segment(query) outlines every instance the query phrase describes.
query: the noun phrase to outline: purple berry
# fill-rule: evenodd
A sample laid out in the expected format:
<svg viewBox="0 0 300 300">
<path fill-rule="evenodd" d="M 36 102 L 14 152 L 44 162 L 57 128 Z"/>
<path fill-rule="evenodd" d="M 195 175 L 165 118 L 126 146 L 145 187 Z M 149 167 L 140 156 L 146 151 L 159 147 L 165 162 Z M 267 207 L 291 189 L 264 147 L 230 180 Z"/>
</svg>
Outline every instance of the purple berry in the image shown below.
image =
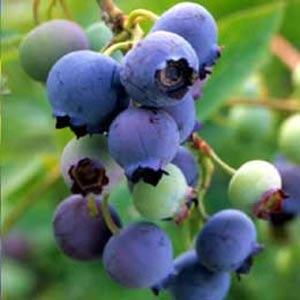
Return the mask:
<svg viewBox="0 0 300 300">
<path fill-rule="evenodd" d="M 180 143 L 183 143 L 191 134 L 194 128 L 196 121 L 196 111 L 193 97 L 189 92 L 184 98 L 184 100 L 173 106 L 164 107 L 164 110 L 170 114 L 177 124 L 178 126 L 180 138 Z"/>
<path fill-rule="evenodd" d="M 232 272 L 243 273 L 249 271 L 250 265 L 248 264 L 252 262 L 252 256 L 258 252 L 261 248 L 256 241 L 256 229 L 251 219 L 247 215 L 240 211 L 232 209 L 227 209 L 219 212 L 214 215 L 209 219 L 200 232 L 197 238 L 196 245 L 197 254 L 201 262 L 209 269 L 216 272 Z"/>
<path fill-rule="evenodd" d="M 111 238 L 104 249 L 103 262 L 106 270 L 114 280 L 120 284 L 129 288 L 147 288 L 152 286 L 159 282 L 164 278 L 172 271 L 173 255 L 172 244 L 166 233 L 156 225 L 148 222 L 138 222 L 127 226 Z"/>
<path fill-rule="evenodd" d="M 121 69 L 121 80 L 126 90 L 133 100 L 138 102 L 148 107 L 160 107 L 174 105 L 183 100 L 185 95 L 190 89 L 197 78 L 198 60 L 193 48 L 181 37 L 172 33 L 160 31 L 150 34 L 140 42 L 125 55 Z"/>
<path fill-rule="evenodd" d="M 53 225 L 54 235 L 59 246 L 63 253 L 73 259 L 87 261 L 101 258 L 105 246 L 112 235 L 104 220 L 102 209 L 102 202 L 101 198 L 91 199 L 85 198 L 79 195 L 72 195 L 66 199 L 57 207 L 53 221 Z M 108 208 L 115 223 L 120 226 L 121 224 L 118 215 L 112 207 Z"/>
<path fill-rule="evenodd" d="M 179 35 L 189 42 L 194 49 L 198 57 L 199 63 L 199 70 L 200 78 L 205 78 L 207 74 L 210 74 L 210 67 L 215 64 L 216 61 L 220 55 L 220 49 L 217 44 L 218 34 L 217 25 L 212 15 L 202 6 L 196 3 L 183 2 L 175 5 L 161 15 L 152 28 L 151 33 L 160 30 L 168 31 Z"/>
<path fill-rule="evenodd" d="M 175 300 L 197 300 L 201 299 L 210 300 L 223 300 L 229 289 L 230 285 L 230 273 L 218 272 L 216 273 L 209 270 L 203 265 L 199 261 L 195 252 L 196 251 L 188 251 L 179 256 L 174 262 L 175 273 L 170 276 L 164 285 L 172 294 Z"/>
<path fill-rule="evenodd" d="M 48 97 L 52 106 L 53 113 L 57 120 L 56 128 L 70 127 L 75 132 L 77 136 L 82 136 L 88 133 L 101 133 L 107 130 L 113 118 L 118 114 L 121 107 L 125 102 L 128 106 L 128 100 L 121 85 L 119 78 L 119 64 L 111 58 L 102 54 L 87 50 L 70 53 L 61 58 L 53 67 L 50 72 L 47 82 L 47 89 Z"/>
<path fill-rule="evenodd" d="M 182 146 L 180 146 L 174 158 L 171 162 L 172 163 L 181 169 L 186 179 L 189 186 L 195 188 L 197 188 L 198 184 L 199 176 L 198 164 L 197 161 L 191 152 L 186 148 Z"/>
<path fill-rule="evenodd" d="M 167 164 L 174 158 L 179 144 L 179 134 L 177 126 L 174 120 L 169 114 L 162 110 L 151 110 L 139 108 L 129 108 L 123 112 L 115 119 L 110 127 L 108 139 L 109 149 L 112 156 L 125 170 L 125 173 L 132 182 L 136 182 L 142 178 L 144 181 L 154 185 L 158 182 L 164 172 L 163 168 Z"/>
</svg>

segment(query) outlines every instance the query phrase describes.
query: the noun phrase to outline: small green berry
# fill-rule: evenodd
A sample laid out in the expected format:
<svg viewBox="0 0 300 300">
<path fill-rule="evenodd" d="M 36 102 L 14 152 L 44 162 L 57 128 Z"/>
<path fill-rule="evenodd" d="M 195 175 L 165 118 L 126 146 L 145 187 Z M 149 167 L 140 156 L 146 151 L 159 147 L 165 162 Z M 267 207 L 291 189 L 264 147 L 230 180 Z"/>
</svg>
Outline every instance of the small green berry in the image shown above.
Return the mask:
<svg viewBox="0 0 300 300">
<path fill-rule="evenodd" d="M 179 168 L 172 164 L 168 164 L 165 170 L 168 174 L 164 175 L 156 186 L 140 181 L 133 186 L 133 199 L 135 207 L 141 215 L 149 219 L 156 220 L 168 218 L 178 215 L 185 202 L 188 191 L 188 186 L 185 177 Z"/>
<path fill-rule="evenodd" d="M 300 163 L 300 114 L 296 114 L 286 119 L 281 126 L 279 132 L 279 136 L 278 140 L 279 146 L 280 151 L 291 161 L 296 163 Z"/>
<path fill-rule="evenodd" d="M 257 107 L 241 106 L 237 106 L 232 108 L 229 115 L 229 119 L 234 130 L 236 136 L 242 140 L 247 141 L 249 140 L 254 141 L 259 141 L 267 139 L 271 135 L 274 123 L 273 115 L 271 111 L 265 108 Z"/>
<path fill-rule="evenodd" d="M 250 206 L 248 205 L 253 205 L 262 199 L 263 195 L 268 192 L 274 190 L 278 190 L 282 188 L 282 183 L 280 175 L 277 169 L 270 163 L 266 161 L 260 160 L 255 160 L 247 162 L 240 167 L 233 176 L 229 184 L 229 190 L 228 188 L 229 197 L 237 207 L 245 208 Z"/>
</svg>

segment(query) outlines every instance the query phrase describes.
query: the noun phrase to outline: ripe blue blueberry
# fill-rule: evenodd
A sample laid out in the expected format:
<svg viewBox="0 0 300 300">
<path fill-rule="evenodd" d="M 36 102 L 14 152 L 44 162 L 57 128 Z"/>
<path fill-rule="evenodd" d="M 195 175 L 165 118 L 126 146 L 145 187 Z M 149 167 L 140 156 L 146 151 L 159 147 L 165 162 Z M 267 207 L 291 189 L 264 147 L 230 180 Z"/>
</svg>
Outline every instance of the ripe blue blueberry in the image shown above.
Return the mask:
<svg viewBox="0 0 300 300">
<path fill-rule="evenodd" d="M 76 23 L 65 20 L 51 20 L 53 21 L 46 22 L 36 27 L 25 37 L 20 46 L 20 61 L 22 66 L 28 75 L 34 79 L 40 81 L 46 81 L 50 70 L 57 60 L 66 54 L 75 51 L 86 49 L 88 49 L 88 40 L 87 36 L 81 27 Z"/>
<path fill-rule="evenodd" d="M 223 272 L 213 272 L 208 269 L 202 264 L 200 262 L 195 252 L 196 251 L 188 251 L 179 256 L 174 262 L 175 272 L 165 281 L 164 285 L 172 294 L 175 300 L 197 300 L 201 299 L 210 300 L 223 300 L 229 289 L 230 283 L 230 274 Z"/>
<path fill-rule="evenodd" d="M 124 111 L 114 120 L 109 129 L 108 138 L 109 149 L 111 156 L 115 159 L 117 163 L 125 169 L 125 173 L 130 180 L 135 183 L 141 179 L 154 185 L 156 185 L 164 172 L 164 168 L 175 156 L 179 143 L 179 134 L 177 126 L 172 117 L 166 112 L 162 110 L 152 110 L 140 108 L 129 108 Z"/>
<path fill-rule="evenodd" d="M 196 242 L 196 248 L 197 254 L 201 262 L 209 269 L 215 272 L 228 272 L 247 273 L 251 266 L 253 255 L 257 253 L 261 248 L 256 241 L 256 229 L 251 219 L 247 215 L 240 211 L 232 209 L 226 209 L 217 213 L 210 218 L 199 233 Z"/>
<path fill-rule="evenodd" d="M 138 102 L 148 107 L 160 107 L 174 105 L 183 100 L 185 95 L 191 88 L 197 78 L 198 60 L 193 48 L 180 36 L 170 32 L 159 31 L 148 35 L 125 55 L 121 68 L 121 80 L 126 90 L 133 100 Z"/>
<path fill-rule="evenodd" d="M 183 173 L 187 181 L 187 183 L 190 187 L 197 188 L 199 177 L 199 173 L 197 161 L 193 155 L 186 147 L 182 146 L 180 146 L 174 158 L 171 162 L 173 164 L 180 168 L 180 169 Z"/>
<path fill-rule="evenodd" d="M 101 198 L 90 200 L 79 195 L 72 195 L 59 204 L 55 212 L 53 220 L 53 229 L 55 238 L 60 248 L 65 255 L 77 260 L 92 260 L 101 258 L 105 246 L 112 234 L 106 224 L 102 212 L 102 202 Z M 109 207 L 110 213 L 115 223 L 120 226 L 121 223 L 118 215 L 112 207 Z M 90 205 L 90 201 L 94 201 L 94 210 L 91 209 Z"/>
<path fill-rule="evenodd" d="M 129 288 L 147 288 L 152 286 L 159 282 L 164 278 L 172 271 L 173 259 L 173 253 L 171 241 L 166 233 L 156 225 L 148 222 L 136 222 L 126 227 L 111 238 L 104 249 L 103 262 L 106 270 L 114 280 L 120 284 Z"/>
<path fill-rule="evenodd" d="M 293 214 L 295 215 L 300 214 L 300 165 L 293 164 L 285 159 L 277 162 L 275 164 L 281 176 L 282 180 L 282 187 L 284 191 L 287 195 L 287 198 L 283 202 L 283 212 Z"/>
<path fill-rule="evenodd" d="M 193 97 L 191 93 L 188 93 L 184 98 L 184 100 L 175 105 L 171 106 L 164 107 L 164 110 L 170 114 L 173 118 L 177 124 L 178 126 L 180 137 L 180 143 L 183 143 L 191 134 L 195 126 L 196 120 L 196 111 Z"/>
<path fill-rule="evenodd" d="M 175 5 L 161 15 L 152 28 L 151 32 L 155 32 L 161 30 L 172 32 L 181 36 L 191 44 L 197 54 L 199 62 L 199 72 L 200 78 L 205 78 L 210 72 L 210 67 L 215 64 L 216 61 L 220 55 L 220 49 L 217 44 L 218 34 L 217 25 L 212 15 L 202 6 L 196 3 L 184 2 Z"/>
<path fill-rule="evenodd" d="M 121 106 L 128 104 L 126 96 L 119 79 L 119 64 L 111 58 L 101 54 L 87 50 L 70 53 L 64 56 L 54 65 L 50 72 L 47 82 L 47 89 L 48 97 L 52 106 L 53 113 L 57 120 L 56 128 L 61 128 L 69 126 L 73 130 L 77 136 L 82 136 L 88 133 L 101 133 L 107 130 L 112 120 L 119 112 Z"/>
</svg>

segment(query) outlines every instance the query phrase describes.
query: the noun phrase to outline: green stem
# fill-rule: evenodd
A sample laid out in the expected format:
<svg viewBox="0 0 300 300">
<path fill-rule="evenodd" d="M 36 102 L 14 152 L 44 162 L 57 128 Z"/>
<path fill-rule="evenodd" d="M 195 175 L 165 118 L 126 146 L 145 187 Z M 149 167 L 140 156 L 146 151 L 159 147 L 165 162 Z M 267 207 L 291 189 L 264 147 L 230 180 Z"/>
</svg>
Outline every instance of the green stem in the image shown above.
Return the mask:
<svg viewBox="0 0 300 300">
<path fill-rule="evenodd" d="M 253 106 L 265 107 L 270 109 L 282 111 L 288 111 L 293 112 L 300 111 L 300 104 L 299 99 L 234 99 L 227 104 L 229 107 L 238 105 Z"/>
<path fill-rule="evenodd" d="M 60 176 L 60 168 L 57 164 L 49 173 L 47 177 L 45 178 L 43 182 L 39 182 L 36 187 L 30 192 L 20 201 L 17 204 L 8 216 L 4 220 L 2 226 L 2 235 L 5 237 L 17 222 L 33 204 L 41 199 L 43 194 L 48 191 L 50 187 L 51 187 L 56 183 Z"/>
<path fill-rule="evenodd" d="M 49 20 L 52 19 L 52 15 L 53 9 L 56 5 L 57 4 L 57 0 L 50 0 L 49 7 L 48 5 L 47 12 L 47 17 Z"/>
<path fill-rule="evenodd" d="M 204 200 L 209 187 L 210 187 L 211 182 L 214 172 L 214 165 L 209 157 L 205 156 L 202 156 L 200 153 L 201 159 L 200 157 L 201 167 L 201 174 L 199 182 L 197 200 L 198 198 L 198 208 L 204 222 L 209 218 L 209 216 L 206 210 Z"/>
<path fill-rule="evenodd" d="M 109 195 L 105 195 L 103 198 L 102 206 L 102 210 L 105 222 L 107 226 L 112 233 L 114 235 L 118 233 L 119 232 L 119 228 L 115 223 L 112 218 L 109 209 L 109 204 L 108 206 L 109 199 Z"/>
<path fill-rule="evenodd" d="M 65 15 L 68 19 L 72 20 L 74 19 L 73 16 L 66 3 L 65 0 L 59 0 L 59 2 L 63 11 Z"/>
<path fill-rule="evenodd" d="M 40 22 L 39 17 L 39 12 L 38 12 L 40 5 L 40 0 L 33 0 L 33 16 L 34 22 L 37 26 Z"/>
<path fill-rule="evenodd" d="M 131 11 L 125 23 L 125 28 L 130 29 L 132 28 L 138 23 L 137 20 L 143 20 L 145 19 L 154 22 L 158 19 L 158 16 L 152 12 L 148 10 L 144 9 L 138 9 Z"/>
<path fill-rule="evenodd" d="M 200 151 L 203 155 L 205 155 L 209 157 L 216 163 L 225 171 L 231 176 L 237 171 L 225 162 L 218 156 L 210 145 L 203 139 L 198 135 L 195 132 L 192 137 L 192 139 L 193 147 Z"/>
<path fill-rule="evenodd" d="M 6 38 L 3 42 L 2 40 L 2 46 L 9 47 L 16 46 L 20 45 L 19 44 L 23 38 L 23 36 L 21 35 L 17 35 L 11 38 L 7 39 Z"/>
<path fill-rule="evenodd" d="M 95 218 L 99 216 L 99 212 L 98 210 L 96 201 L 95 196 L 94 194 L 90 194 L 88 197 L 88 207 L 89 215 L 93 218 Z"/>
<path fill-rule="evenodd" d="M 231 176 L 233 176 L 235 174 L 236 170 L 223 161 L 216 153 L 212 150 L 209 155 L 211 159 L 215 162 L 225 171 Z"/>
<path fill-rule="evenodd" d="M 133 30 L 132 36 L 133 36 L 132 40 L 133 44 L 134 45 L 140 41 L 143 37 L 144 36 L 144 32 L 138 23 Z"/>
<path fill-rule="evenodd" d="M 134 42 L 128 41 L 124 41 L 126 42 L 122 42 L 114 44 L 110 46 L 103 51 L 103 54 L 106 55 L 110 56 L 115 52 L 119 50 L 123 50 L 126 51 L 130 49 L 132 47 L 133 43 Z"/>
</svg>

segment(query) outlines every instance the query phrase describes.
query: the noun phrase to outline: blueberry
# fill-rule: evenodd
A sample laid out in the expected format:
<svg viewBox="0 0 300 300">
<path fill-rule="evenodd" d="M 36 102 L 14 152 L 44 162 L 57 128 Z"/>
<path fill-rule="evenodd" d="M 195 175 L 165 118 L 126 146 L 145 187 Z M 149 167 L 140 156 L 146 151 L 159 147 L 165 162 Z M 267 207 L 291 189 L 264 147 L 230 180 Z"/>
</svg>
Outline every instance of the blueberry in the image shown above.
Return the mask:
<svg viewBox="0 0 300 300">
<path fill-rule="evenodd" d="M 32 30 L 23 40 L 20 47 L 20 61 L 22 66 L 28 75 L 34 79 L 40 81 L 46 81 L 50 70 L 57 60 L 66 54 L 75 51 L 86 49 L 88 49 L 88 39 L 84 31 L 80 26 L 73 22 L 65 20 L 53 20 L 42 24 Z"/>
<path fill-rule="evenodd" d="M 161 30 L 172 32 L 181 36 L 191 44 L 197 54 L 199 61 L 199 74 L 202 79 L 206 77 L 206 75 L 210 73 L 210 67 L 215 64 L 216 61 L 220 55 L 220 49 L 217 44 L 218 34 L 217 25 L 212 15 L 202 6 L 196 3 L 183 2 L 175 5 L 161 15 L 152 28 L 151 32 L 155 32 Z"/>
<path fill-rule="evenodd" d="M 89 43 L 89 49 L 93 50 L 98 52 L 106 46 L 107 46 L 109 42 L 113 39 L 113 34 L 111 30 L 106 26 L 104 22 L 99 22 L 91 24 L 86 30 L 86 33 L 88 37 Z M 112 57 L 119 62 L 121 62 L 123 56 L 121 51 L 115 51 L 117 52 L 113 53 Z"/>
<path fill-rule="evenodd" d="M 71 53 L 64 56 L 54 65 L 50 72 L 47 82 L 47 89 L 48 97 L 52 106 L 53 113 L 57 120 L 56 128 L 61 128 L 69 126 L 73 130 L 77 136 L 82 136 L 88 133 L 101 133 L 107 130 L 112 120 L 119 113 L 121 106 L 128 106 L 128 100 L 122 87 L 119 78 L 119 64 L 111 58 L 96 52 L 86 50 Z"/>
<path fill-rule="evenodd" d="M 199 233 L 196 243 L 196 248 L 197 254 L 201 262 L 209 269 L 216 272 L 231 272 L 244 273 L 248 272 L 252 261 L 252 256 L 258 252 L 261 248 L 256 241 L 256 230 L 254 225 L 250 218 L 247 215 L 240 211 L 232 209 L 226 209 L 217 213 L 210 218 Z"/>
<path fill-rule="evenodd" d="M 182 146 L 180 146 L 174 158 L 171 162 L 173 164 L 180 168 L 180 169 L 183 173 L 187 181 L 188 185 L 196 189 L 198 185 L 199 175 L 198 165 L 197 161 L 191 152 L 186 148 Z"/>
<path fill-rule="evenodd" d="M 124 168 L 128 179 L 135 183 L 141 179 L 151 184 L 156 185 L 164 172 L 164 168 L 175 156 L 179 143 L 179 134 L 177 126 L 174 120 L 169 114 L 162 110 L 152 110 L 140 108 L 128 108 L 119 115 L 112 123 L 109 130 L 108 137 L 109 151 L 118 164 Z"/>
<path fill-rule="evenodd" d="M 109 240 L 104 250 L 103 261 L 105 270 L 109 273 L 113 280 L 126 287 L 131 288 L 147 288 L 152 286 L 167 276 L 172 270 L 173 251 L 171 242 L 166 233 L 156 225 L 148 222 L 137 222 L 127 226 Z"/>
<path fill-rule="evenodd" d="M 300 163 L 300 114 L 294 114 L 285 120 L 281 126 L 280 129 L 278 137 L 279 148 L 282 153 L 291 161 L 296 163 Z"/>
<path fill-rule="evenodd" d="M 165 169 L 167 174 L 163 176 L 157 185 L 153 186 L 142 181 L 140 181 L 133 186 L 132 198 L 133 198 L 134 205 L 138 212 L 145 218 L 155 220 L 171 218 L 179 215 L 184 208 L 188 192 L 188 187 L 184 176 L 178 167 L 172 164 L 168 164 Z"/>
<path fill-rule="evenodd" d="M 236 207 L 245 208 L 253 207 L 259 201 L 263 200 L 264 196 L 273 191 L 276 192 L 282 188 L 282 181 L 279 173 L 275 166 L 270 163 L 266 161 L 258 160 L 252 160 L 254 161 L 249 161 L 240 166 L 236 172 L 231 179 L 228 191 L 230 199 L 232 200 Z"/>
<path fill-rule="evenodd" d="M 274 125 L 274 116 L 270 110 L 265 108 L 259 107 L 252 107 L 239 105 L 231 109 L 229 115 L 229 122 L 233 129 L 234 135 L 243 142 L 248 141 L 259 142 L 266 141 L 271 135 L 273 131 Z"/>
<path fill-rule="evenodd" d="M 53 220 L 53 227 L 55 239 L 63 253 L 73 259 L 87 261 L 101 258 L 105 246 L 112 235 L 104 220 L 102 209 L 102 202 L 101 198 L 95 198 L 95 207 L 97 214 L 91 211 L 89 204 L 90 200 L 79 195 L 72 195 L 63 201 L 57 208 Z M 119 226 L 121 225 L 120 219 L 118 215 L 112 207 L 109 207 L 110 213 L 115 223 Z"/>
<path fill-rule="evenodd" d="M 123 171 L 114 161 L 109 154 L 108 147 L 107 138 L 98 134 L 87 136 L 79 139 L 74 138 L 68 142 L 63 151 L 61 157 L 61 168 L 64 179 L 73 193 L 80 193 L 84 195 L 91 192 L 95 193 L 110 192 L 118 183 L 123 175 Z"/>
<path fill-rule="evenodd" d="M 223 272 L 213 272 L 208 269 L 202 264 L 200 262 L 196 255 L 195 251 L 188 251 L 179 256 L 174 262 L 175 272 L 165 281 L 164 285 L 172 294 L 175 300 L 197 300 L 201 299 L 210 300 L 223 300 L 229 289 L 230 283 L 230 274 Z"/>
<path fill-rule="evenodd" d="M 284 191 L 287 195 L 287 198 L 283 202 L 283 212 L 289 214 L 297 215 L 300 214 L 300 165 L 293 164 L 287 161 L 288 160 L 283 160 L 283 161 L 275 163 L 275 167 L 276 166 L 281 176 L 282 180 L 282 187 Z"/>
<path fill-rule="evenodd" d="M 160 107 L 174 105 L 183 100 L 185 95 L 191 88 L 197 78 L 198 60 L 193 48 L 181 37 L 175 34 L 162 31 L 151 33 L 141 41 L 125 55 L 121 68 L 121 80 L 127 91 L 133 100 L 149 107 Z"/>
<path fill-rule="evenodd" d="M 196 111 L 193 97 L 192 97 L 191 93 L 188 93 L 184 98 L 184 100 L 175 105 L 166 107 L 164 107 L 164 110 L 169 113 L 176 122 L 178 126 L 180 137 L 180 143 L 183 143 L 191 134 L 194 128 L 196 121 Z"/>
</svg>

